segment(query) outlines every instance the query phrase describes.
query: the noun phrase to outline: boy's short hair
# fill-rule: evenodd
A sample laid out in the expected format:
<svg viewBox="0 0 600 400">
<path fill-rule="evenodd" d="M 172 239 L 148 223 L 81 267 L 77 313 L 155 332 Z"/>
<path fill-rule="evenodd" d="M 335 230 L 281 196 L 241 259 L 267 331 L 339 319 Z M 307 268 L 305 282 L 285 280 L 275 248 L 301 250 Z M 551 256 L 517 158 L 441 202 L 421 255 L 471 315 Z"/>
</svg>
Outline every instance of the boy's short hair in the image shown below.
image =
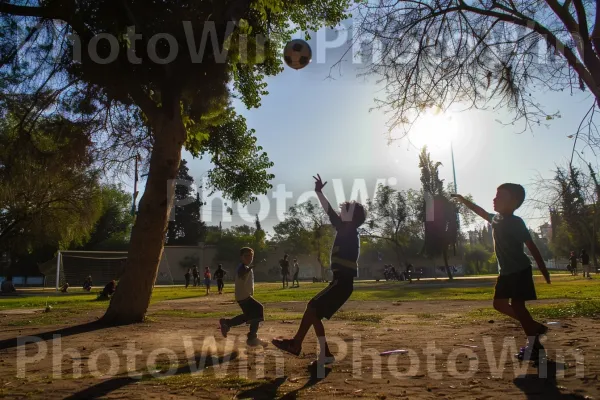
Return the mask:
<svg viewBox="0 0 600 400">
<path fill-rule="evenodd" d="M 515 209 L 518 209 L 523 203 L 525 199 L 525 191 L 524 187 L 518 184 L 510 183 L 506 183 L 501 185 L 496 189 L 501 190 L 505 190 L 510 193 L 511 197 L 516 203 Z"/>
<path fill-rule="evenodd" d="M 367 214 L 364 206 L 360 203 L 353 201 L 345 202 L 340 205 L 341 209 L 346 212 L 352 212 L 352 218 L 351 220 L 355 225 L 357 227 L 361 226 L 365 222 Z"/>
<path fill-rule="evenodd" d="M 251 252 L 249 253 L 254 253 L 254 250 L 252 248 L 248 247 L 244 247 L 240 249 L 240 256 L 242 256 L 246 253 Z"/>
</svg>

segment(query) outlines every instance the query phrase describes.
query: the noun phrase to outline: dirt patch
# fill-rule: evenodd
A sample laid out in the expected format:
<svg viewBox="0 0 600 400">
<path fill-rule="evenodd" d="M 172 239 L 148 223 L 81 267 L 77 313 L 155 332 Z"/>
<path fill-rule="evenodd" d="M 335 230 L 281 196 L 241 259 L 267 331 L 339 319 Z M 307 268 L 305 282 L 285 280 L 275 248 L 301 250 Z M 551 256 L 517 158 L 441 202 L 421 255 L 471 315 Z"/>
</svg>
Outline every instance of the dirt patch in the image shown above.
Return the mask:
<svg viewBox="0 0 600 400">
<path fill-rule="evenodd" d="M 79 325 L 26 326 L 0 332 L 0 398 L 76 399 L 105 398 L 155 399 L 186 398 L 202 399 L 243 398 L 271 399 L 276 398 L 403 399 L 483 399 L 496 398 L 539 399 L 600 397 L 600 344 L 599 321 L 581 318 L 561 320 L 559 325 L 552 325 L 545 342 L 550 359 L 556 361 L 538 369 L 530 365 L 519 372 L 520 363 L 514 363 L 513 353 L 525 343 L 521 330 L 516 324 L 497 318 L 493 324 L 483 320 L 468 320 L 465 316 L 469 311 L 490 306 L 490 302 L 464 301 L 349 302 L 341 311 L 341 317 L 324 322 L 332 350 L 338 359 L 332 367 L 321 371 L 308 368 L 317 351 L 317 340 L 311 330 L 299 357 L 283 354 L 270 345 L 264 350 L 248 349 L 245 343 L 246 327 L 233 328 L 227 340 L 221 337 L 218 328 L 218 318 L 186 318 L 152 313 L 162 310 L 186 310 L 198 312 L 225 313 L 237 311 L 237 305 L 226 297 L 203 298 L 166 301 L 151 306 L 149 323 L 105 328 L 93 325 L 103 311 L 90 311 L 75 318 Z M 258 333 L 264 339 L 293 335 L 300 321 L 267 320 Z M 276 309 L 288 313 L 301 313 L 307 304 L 303 302 L 266 303 L 266 309 Z M 37 336 L 49 340 L 18 347 L 17 337 Z M 0 320 L 2 326 L 24 316 L 5 314 Z M 381 351 L 406 349 L 407 353 L 380 357 Z M 152 377 L 152 372 L 157 376 L 170 369 L 173 376 L 163 379 Z M 365 318 L 357 316 L 381 316 L 381 318 Z"/>
<path fill-rule="evenodd" d="M 0 310 L 0 315 L 28 315 L 33 314 L 40 313 L 44 311 L 44 309 L 40 308 L 38 309 L 12 309 Z"/>
</svg>

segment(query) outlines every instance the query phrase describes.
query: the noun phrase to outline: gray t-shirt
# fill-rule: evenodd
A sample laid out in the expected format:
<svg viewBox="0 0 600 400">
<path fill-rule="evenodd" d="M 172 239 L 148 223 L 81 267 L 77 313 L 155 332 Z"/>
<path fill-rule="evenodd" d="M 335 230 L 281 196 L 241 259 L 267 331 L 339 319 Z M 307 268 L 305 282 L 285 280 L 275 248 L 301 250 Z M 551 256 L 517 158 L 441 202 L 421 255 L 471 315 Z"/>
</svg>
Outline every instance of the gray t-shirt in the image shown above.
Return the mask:
<svg viewBox="0 0 600 400">
<path fill-rule="evenodd" d="M 254 276 L 252 268 L 247 272 L 248 267 L 241 263 L 236 270 L 235 285 L 235 300 L 238 301 L 244 300 L 251 296 L 253 296 L 254 292 Z"/>
<path fill-rule="evenodd" d="M 490 214 L 489 220 L 492 225 L 492 229 L 494 241 L 494 248 L 499 265 L 500 275 L 507 275 L 520 272 L 531 267 L 531 261 L 524 252 L 524 242 L 531 240 L 530 233 L 522 219 L 514 215 L 507 216 L 503 216 L 499 214 Z"/>
</svg>

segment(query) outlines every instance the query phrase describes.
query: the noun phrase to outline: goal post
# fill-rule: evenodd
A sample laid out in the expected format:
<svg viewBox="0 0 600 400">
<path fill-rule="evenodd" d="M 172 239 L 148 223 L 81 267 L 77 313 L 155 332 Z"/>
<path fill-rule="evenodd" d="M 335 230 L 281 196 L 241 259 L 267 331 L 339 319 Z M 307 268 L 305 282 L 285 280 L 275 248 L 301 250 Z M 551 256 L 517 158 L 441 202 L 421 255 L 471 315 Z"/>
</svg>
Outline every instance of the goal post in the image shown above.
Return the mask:
<svg viewBox="0 0 600 400">
<path fill-rule="evenodd" d="M 46 267 L 46 275 L 51 279 L 54 274 L 56 278 L 55 286 L 58 291 L 64 283 L 69 283 L 69 287 L 82 287 L 85 280 L 90 275 L 94 286 L 103 286 L 112 280 L 118 280 L 122 276 L 128 256 L 128 251 L 93 251 L 69 250 L 67 251 L 58 251 L 56 258 L 56 264 L 55 269 Z M 174 284 L 174 279 L 168 259 L 164 251 L 159 264 L 155 284 Z"/>
</svg>

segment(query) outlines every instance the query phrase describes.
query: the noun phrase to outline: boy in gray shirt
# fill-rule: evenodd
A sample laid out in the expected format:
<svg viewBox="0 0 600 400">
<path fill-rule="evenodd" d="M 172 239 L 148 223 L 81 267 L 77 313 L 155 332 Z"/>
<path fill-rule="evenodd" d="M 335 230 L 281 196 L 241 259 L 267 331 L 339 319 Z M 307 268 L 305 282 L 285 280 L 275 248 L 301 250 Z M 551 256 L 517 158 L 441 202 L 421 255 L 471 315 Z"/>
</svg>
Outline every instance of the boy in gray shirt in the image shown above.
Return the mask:
<svg viewBox="0 0 600 400">
<path fill-rule="evenodd" d="M 496 196 L 494 200 L 494 209 L 498 214 L 491 214 L 458 194 L 451 195 L 474 212 L 492 224 L 492 230 L 494 241 L 494 248 L 500 269 L 500 274 L 496 284 L 493 305 L 496 310 L 520 322 L 523 329 L 528 338 L 528 345 L 517 355 L 519 359 L 528 359 L 536 362 L 539 357 L 539 351 L 544 348 L 539 341 L 539 336 L 547 332 L 547 327 L 533 319 L 524 302 L 537 299 L 533 279 L 531 262 L 524 252 L 524 243 L 530 251 L 547 283 L 550 284 L 550 277 L 540 253 L 522 219 L 512 214 L 523 204 L 525 197 L 525 189 L 519 184 L 505 183 L 498 187 Z"/>
<path fill-rule="evenodd" d="M 225 338 L 230 328 L 244 324 L 250 325 L 250 330 L 248 334 L 247 345 L 252 347 L 259 346 L 266 347 L 268 344 L 257 337 L 257 334 L 260 322 L 264 321 L 264 310 L 262 304 L 253 298 L 254 290 L 254 278 L 253 269 L 255 265 L 253 264 L 254 250 L 248 247 L 244 247 L 240 251 L 241 262 L 236 271 L 235 282 L 235 298 L 241 308 L 243 313 L 231 319 L 220 319 L 220 326 L 221 332 Z"/>
</svg>

